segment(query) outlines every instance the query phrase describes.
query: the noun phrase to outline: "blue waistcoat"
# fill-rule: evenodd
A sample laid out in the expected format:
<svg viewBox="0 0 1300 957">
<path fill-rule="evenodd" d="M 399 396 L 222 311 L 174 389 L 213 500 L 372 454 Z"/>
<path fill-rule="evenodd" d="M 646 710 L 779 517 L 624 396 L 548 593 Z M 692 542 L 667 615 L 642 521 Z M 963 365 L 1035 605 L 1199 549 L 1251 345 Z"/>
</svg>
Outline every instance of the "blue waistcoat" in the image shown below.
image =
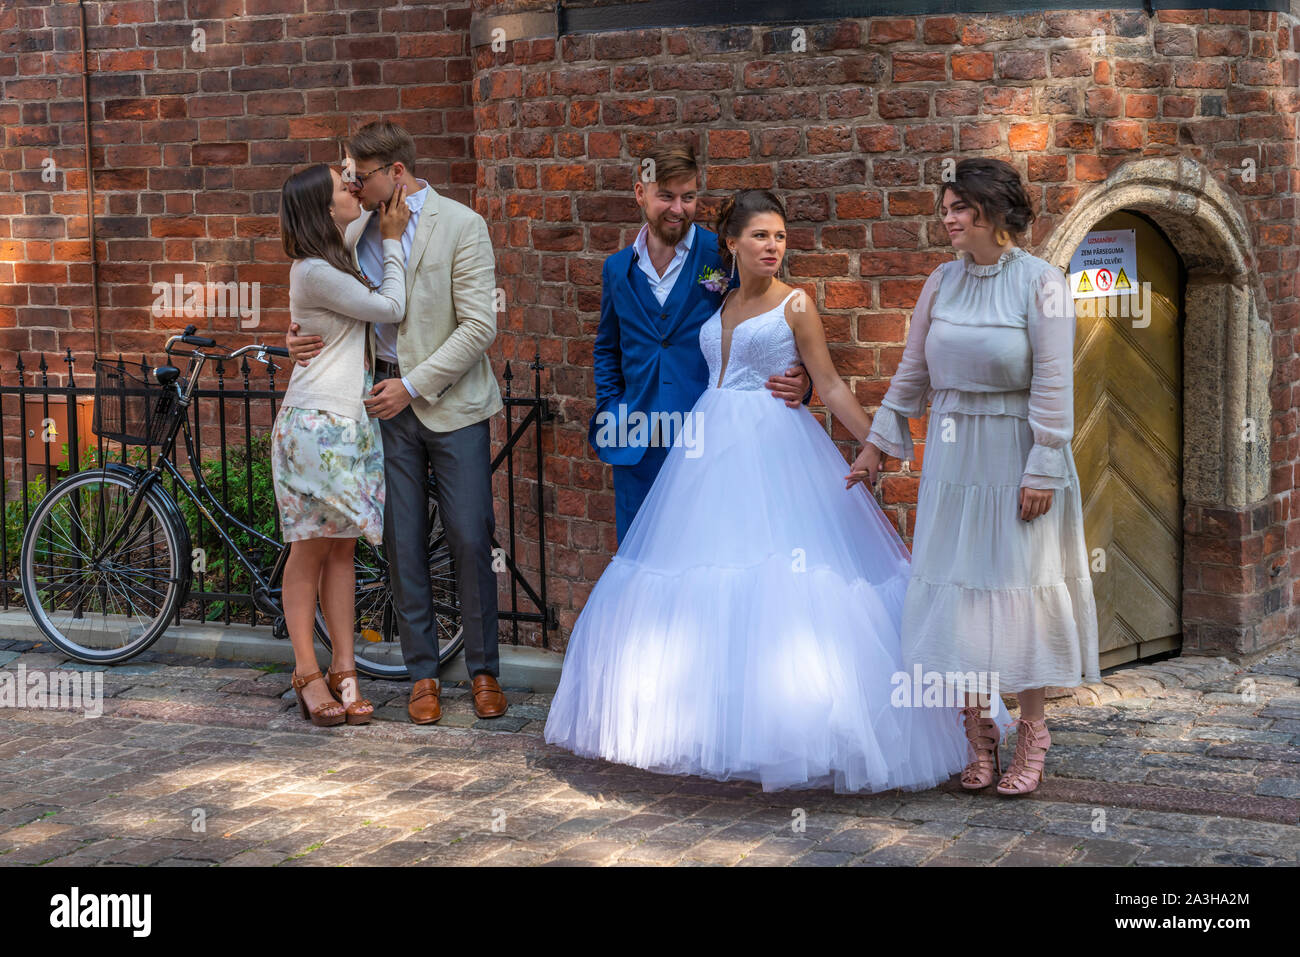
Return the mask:
<svg viewBox="0 0 1300 957">
<path fill-rule="evenodd" d="M 602 462 L 613 465 L 636 465 L 644 455 L 648 442 L 600 444 L 601 423 L 624 421 L 612 427 L 615 435 L 635 436 L 636 429 L 627 426 L 626 419 L 636 411 L 647 417 L 652 413 L 688 413 L 708 385 L 708 368 L 699 344 L 700 327 L 719 307 L 724 295 L 711 292 L 698 282 L 705 268 L 721 269 L 716 234 L 697 225 L 694 240 L 670 293 L 661 307 L 638 263 L 633 245 L 608 257 L 603 265 L 601 309 L 593 356 L 597 408 L 589 427 L 589 441 Z"/>
</svg>

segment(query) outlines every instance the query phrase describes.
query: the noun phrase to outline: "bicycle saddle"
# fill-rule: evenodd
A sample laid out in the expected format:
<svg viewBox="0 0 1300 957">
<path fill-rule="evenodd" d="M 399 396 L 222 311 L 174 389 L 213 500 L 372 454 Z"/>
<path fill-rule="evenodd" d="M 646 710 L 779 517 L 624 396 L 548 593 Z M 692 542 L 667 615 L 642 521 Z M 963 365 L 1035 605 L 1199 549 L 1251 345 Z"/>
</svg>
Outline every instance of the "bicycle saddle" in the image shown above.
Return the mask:
<svg viewBox="0 0 1300 957">
<path fill-rule="evenodd" d="M 153 375 L 161 385 L 169 385 L 177 379 L 180 373 L 179 368 L 168 365 L 166 366 L 160 366 L 153 369 Z"/>
</svg>

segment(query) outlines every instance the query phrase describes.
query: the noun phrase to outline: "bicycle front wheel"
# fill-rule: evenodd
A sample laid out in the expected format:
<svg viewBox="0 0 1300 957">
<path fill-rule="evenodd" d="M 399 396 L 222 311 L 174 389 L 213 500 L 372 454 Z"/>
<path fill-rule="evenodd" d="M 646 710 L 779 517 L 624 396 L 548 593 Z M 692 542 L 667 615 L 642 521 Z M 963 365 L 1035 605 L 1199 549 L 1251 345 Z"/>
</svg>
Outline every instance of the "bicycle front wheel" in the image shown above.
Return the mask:
<svg viewBox="0 0 1300 957">
<path fill-rule="evenodd" d="M 33 512 L 22 542 L 20 573 L 23 596 L 35 624 L 54 645 L 81 662 L 107 664 L 122 662 L 146 649 L 164 632 L 188 590 L 190 553 L 187 531 L 160 489 L 149 489 L 133 510 L 141 474 L 137 471 L 93 470 L 77 473 L 55 486 Z"/>
</svg>

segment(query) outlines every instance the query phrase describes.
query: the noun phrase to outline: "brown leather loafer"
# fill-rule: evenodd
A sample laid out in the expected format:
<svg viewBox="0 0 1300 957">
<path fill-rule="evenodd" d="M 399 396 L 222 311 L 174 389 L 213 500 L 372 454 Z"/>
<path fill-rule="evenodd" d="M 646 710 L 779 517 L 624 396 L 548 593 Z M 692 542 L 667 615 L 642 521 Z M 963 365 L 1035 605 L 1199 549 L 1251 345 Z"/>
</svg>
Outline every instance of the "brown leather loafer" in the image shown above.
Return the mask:
<svg viewBox="0 0 1300 957">
<path fill-rule="evenodd" d="M 419 725 L 432 723 L 438 721 L 441 716 L 439 697 L 440 688 L 438 679 L 434 678 L 417 680 L 413 686 L 408 707 L 408 713 L 412 723 Z"/>
<path fill-rule="evenodd" d="M 476 714 L 481 718 L 497 717 L 505 714 L 507 707 L 506 698 L 495 677 L 488 673 L 481 673 L 472 679 L 472 695 Z"/>
</svg>

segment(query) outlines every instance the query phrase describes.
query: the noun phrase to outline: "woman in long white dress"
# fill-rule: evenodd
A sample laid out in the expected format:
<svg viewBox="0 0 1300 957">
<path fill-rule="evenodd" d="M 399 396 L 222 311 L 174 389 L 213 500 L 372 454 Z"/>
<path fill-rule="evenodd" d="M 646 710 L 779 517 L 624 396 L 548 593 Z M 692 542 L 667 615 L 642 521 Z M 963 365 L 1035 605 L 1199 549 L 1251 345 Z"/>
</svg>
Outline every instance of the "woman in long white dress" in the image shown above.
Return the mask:
<svg viewBox="0 0 1300 957">
<path fill-rule="evenodd" d="M 805 295 L 774 278 L 785 252 L 785 214 L 780 201 L 767 190 L 748 190 L 727 201 L 718 228 L 723 264 L 739 269 L 740 284 L 700 330 L 711 382 L 691 411 L 647 497 L 575 624 L 545 730 L 546 740 L 574 752 L 661 772 L 759 781 L 765 790 L 832 786 L 838 791 L 929 788 L 963 768 L 970 755 L 955 708 L 895 707 L 895 676 L 902 673 L 898 630 L 909 565 L 907 549 L 872 497 L 857 485 L 846 488 L 846 461 L 809 410 L 772 401 L 764 386 L 769 377 L 802 360 L 828 409 L 860 440 L 868 433 L 869 419 L 831 363 L 819 316 Z"/>
<path fill-rule="evenodd" d="M 905 461 L 914 458 L 908 419 L 922 417 L 931 401 L 917 507 L 911 578 L 904 607 L 902 642 L 906 664 L 927 672 L 995 675 L 1000 691 L 1016 692 L 1020 710 L 1015 757 L 996 787 L 1001 794 L 1024 794 L 1038 787 L 1050 739 L 1044 715 L 1045 686 L 1071 687 L 1100 680 L 1096 613 L 1083 530 L 1080 484 L 1072 454 L 1074 308 L 1061 270 L 1010 242 L 1034 217 L 1015 167 L 994 159 L 967 159 L 957 163 L 955 180 L 943 192 L 939 207 L 959 259 L 939 266 L 925 281 L 914 312 L 905 350 L 852 475 L 873 482 L 886 453 Z M 999 735 L 972 696 L 968 698 L 964 721 L 977 757 L 962 775 L 962 786 L 974 790 L 993 783 Z"/>
</svg>

